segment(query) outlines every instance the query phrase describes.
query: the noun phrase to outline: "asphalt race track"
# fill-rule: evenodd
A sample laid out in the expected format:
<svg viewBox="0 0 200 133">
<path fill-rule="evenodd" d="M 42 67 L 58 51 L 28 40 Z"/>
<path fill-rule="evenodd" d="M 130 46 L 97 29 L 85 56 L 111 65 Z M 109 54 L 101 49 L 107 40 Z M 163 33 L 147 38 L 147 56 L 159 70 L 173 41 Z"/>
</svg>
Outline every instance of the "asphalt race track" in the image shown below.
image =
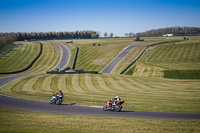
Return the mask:
<svg viewBox="0 0 200 133">
<path fill-rule="evenodd" d="M 56 42 L 50 42 L 55 44 L 58 45 L 61 49 L 63 54 L 61 55 L 63 55 L 59 63 L 55 68 L 58 67 L 59 69 L 63 69 L 68 63 L 70 58 L 70 50 L 64 45 L 60 43 Z"/>
<path fill-rule="evenodd" d="M 71 104 L 71 105 L 64 104 L 58 105 L 50 104 L 46 102 L 35 101 L 29 100 L 21 99 L 0 95 L 0 108 L 4 108 L 13 109 L 30 111 L 43 112 L 60 114 L 64 114 L 81 115 L 100 116 L 119 117 L 138 118 L 142 118 L 161 119 L 177 119 L 196 120 L 200 120 L 200 114 L 195 114 L 177 113 L 168 113 L 152 112 L 134 111 L 122 110 L 121 112 L 105 111 L 101 108 L 83 106 L 79 106 Z"/>
<path fill-rule="evenodd" d="M 144 45 L 153 44 L 151 43 L 142 43 L 140 44 L 135 44 L 127 46 L 124 50 L 115 57 L 106 67 L 102 69 L 100 73 L 110 73 L 120 62 L 131 50 L 137 46 Z"/>
<path fill-rule="evenodd" d="M 2 95 L 0 95 L 0 108 L 16 109 L 21 110 L 33 111 L 42 112 L 52 113 L 61 114 L 85 115 L 98 116 L 104 116 L 119 117 L 138 118 L 142 118 L 163 119 L 177 119 L 196 120 L 200 120 L 200 114 L 196 114 L 178 113 L 170 113 L 152 112 L 138 111 L 134 111 L 122 110 L 121 112 L 105 111 L 101 108 L 85 106 L 76 105 L 72 104 L 68 105 L 64 104 L 58 105 L 53 105 L 46 102 L 44 102 L 29 100 L 16 98 Z M 65 46 L 62 46 L 63 44 L 53 42 L 58 45 L 59 45 L 63 52 L 63 55 L 59 63 L 56 67 L 58 67 L 61 69 L 65 66 L 66 66 L 69 60 L 70 56 L 70 51 L 65 51 L 69 49 Z M 34 75 L 36 74 L 26 74 L 24 75 L 19 75 L 1 78 L 0 79 L 0 87 L 16 79 L 26 76 Z M 129 50 L 129 52 L 136 46 L 141 45 L 145 45 L 148 43 L 144 44 L 132 45 L 128 47 L 122 52 L 117 56 L 121 57 L 126 55 Z M 50 95 L 49 100 L 52 99 Z M 112 69 L 116 66 L 113 67 Z"/>
</svg>

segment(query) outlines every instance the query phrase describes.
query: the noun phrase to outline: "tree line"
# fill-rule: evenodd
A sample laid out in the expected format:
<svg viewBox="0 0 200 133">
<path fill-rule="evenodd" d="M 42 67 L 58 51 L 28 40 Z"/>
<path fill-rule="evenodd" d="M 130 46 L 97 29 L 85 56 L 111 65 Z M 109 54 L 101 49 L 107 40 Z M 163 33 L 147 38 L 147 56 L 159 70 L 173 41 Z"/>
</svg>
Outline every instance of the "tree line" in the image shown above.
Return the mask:
<svg viewBox="0 0 200 133">
<path fill-rule="evenodd" d="M 16 41 L 16 38 L 9 35 L 10 36 L 0 36 L 0 49 L 7 45 L 12 44 Z"/>
<path fill-rule="evenodd" d="M 97 32 L 93 31 L 77 31 L 73 32 L 33 32 L 29 33 L 25 32 L 9 33 L 0 33 L 0 37 L 5 36 L 13 36 L 11 37 L 16 38 L 16 41 L 22 41 L 26 40 L 35 39 L 37 40 L 38 39 L 40 40 L 45 39 L 43 40 L 48 39 L 83 39 L 98 38 L 99 36 Z"/>
<path fill-rule="evenodd" d="M 106 31 L 104 34 L 105 39 L 106 37 L 107 39 L 108 34 Z M 110 33 L 109 37 L 112 38 L 113 38 L 114 34 L 112 33 Z"/>
<path fill-rule="evenodd" d="M 175 36 L 195 36 L 200 35 L 200 27 L 181 27 L 175 26 L 177 27 L 172 27 L 162 28 L 149 30 L 145 32 L 136 33 L 136 36 L 141 36 L 145 37 L 146 35 L 146 37 L 161 36 L 167 34 L 173 34 Z"/>
<path fill-rule="evenodd" d="M 95 31 L 76 31 L 74 32 L 33 32 L 29 33 L 25 32 L 21 32 L 13 33 L 15 32 L 7 33 L 0 33 L 0 48 L 2 48 L 7 45 L 14 43 L 14 41 L 22 41 L 29 40 L 27 41 L 34 40 L 46 40 L 51 39 L 49 40 L 58 39 L 85 39 L 98 38 L 100 34 Z"/>
</svg>

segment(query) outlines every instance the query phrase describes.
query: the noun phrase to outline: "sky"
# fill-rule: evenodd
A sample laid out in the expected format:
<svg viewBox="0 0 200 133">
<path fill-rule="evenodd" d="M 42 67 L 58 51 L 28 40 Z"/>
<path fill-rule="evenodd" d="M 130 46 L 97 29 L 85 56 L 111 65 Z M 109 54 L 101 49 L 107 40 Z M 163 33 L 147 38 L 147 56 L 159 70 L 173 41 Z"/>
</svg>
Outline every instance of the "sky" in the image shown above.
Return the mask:
<svg viewBox="0 0 200 133">
<path fill-rule="evenodd" d="M 162 28 L 180 26 L 196 27 L 200 27 L 200 0 L 0 0 L 0 32 L 48 32 L 53 31 L 57 32 L 64 31 L 78 31 L 91 30 L 100 32 L 102 37 L 105 32 L 109 34 L 112 33 L 116 36 L 123 36 L 127 33 L 134 33 L 143 32 L 148 30 Z"/>
</svg>

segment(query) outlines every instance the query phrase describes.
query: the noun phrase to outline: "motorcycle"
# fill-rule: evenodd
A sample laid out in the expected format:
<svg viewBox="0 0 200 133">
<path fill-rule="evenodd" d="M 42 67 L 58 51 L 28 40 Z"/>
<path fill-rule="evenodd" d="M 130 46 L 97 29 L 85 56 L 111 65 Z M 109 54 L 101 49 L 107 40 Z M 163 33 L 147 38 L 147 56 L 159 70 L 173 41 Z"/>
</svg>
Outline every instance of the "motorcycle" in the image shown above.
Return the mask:
<svg viewBox="0 0 200 133">
<path fill-rule="evenodd" d="M 108 111 L 114 111 L 118 112 L 121 111 L 122 107 L 123 109 L 122 104 L 126 101 L 120 100 L 116 102 L 117 103 L 110 101 L 112 100 L 108 100 L 106 104 L 103 108 L 104 111 L 110 110 Z"/>
<path fill-rule="evenodd" d="M 50 99 L 50 104 L 54 104 L 59 105 L 62 103 L 64 95 L 60 95 L 58 96 L 54 94 L 53 93 L 51 100 Z"/>
</svg>

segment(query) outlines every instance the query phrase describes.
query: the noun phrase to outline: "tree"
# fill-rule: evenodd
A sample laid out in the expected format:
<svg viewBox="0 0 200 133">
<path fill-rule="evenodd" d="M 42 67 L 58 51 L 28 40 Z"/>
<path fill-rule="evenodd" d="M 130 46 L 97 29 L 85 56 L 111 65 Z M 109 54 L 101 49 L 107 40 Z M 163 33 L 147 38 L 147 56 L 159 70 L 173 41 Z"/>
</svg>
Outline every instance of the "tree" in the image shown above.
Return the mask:
<svg viewBox="0 0 200 133">
<path fill-rule="evenodd" d="M 130 35 L 127 33 L 125 33 L 125 37 L 128 37 Z"/>
<path fill-rule="evenodd" d="M 107 32 L 104 33 L 105 39 L 108 35 Z"/>
<path fill-rule="evenodd" d="M 110 33 L 110 38 L 112 38 L 114 34 L 112 33 Z"/>
</svg>

